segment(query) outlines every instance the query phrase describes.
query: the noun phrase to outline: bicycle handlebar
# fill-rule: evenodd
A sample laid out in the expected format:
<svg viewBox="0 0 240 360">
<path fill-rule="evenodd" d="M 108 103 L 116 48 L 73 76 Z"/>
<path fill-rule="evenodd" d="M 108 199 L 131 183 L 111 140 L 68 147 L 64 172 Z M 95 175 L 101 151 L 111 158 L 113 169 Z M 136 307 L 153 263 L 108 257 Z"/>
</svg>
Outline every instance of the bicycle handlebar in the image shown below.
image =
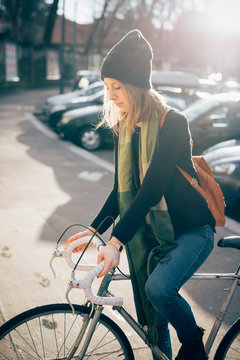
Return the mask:
<svg viewBox="0 0 240 360">
<path fill-rule="evenodd" d="M 67 294 L 73 288 L 78 288 L 83 289 L 84 292 L 87 299 L 92 302 L 98 305 L 104 305 L 119 306 L 123 305 L 123 298 L 111 297 L 104 297 L 96 295 L 94 295 L 91 288 L 94 278 L 99 274 L 100 274 L 104 267 L 105 262 L 103 261 L 90 271 L 88 273 L 85 279 L 75 279 L 73 274 L 70 283 L 69 281 L 69 286 L 67 290 Z"/>
<path fill-rule="evenodd" d="M 76 288 L 83 289 L 86 297 L 89 301 L 94 303 L 98 305 L 104 305 L 119 306 L 123 305 L 123 299 L 115 297 L 105 297 L 94 295 L 91 288 L 94 278 L 101 273 L 105 263 L 104 260 L 98 265 L 84 264 L 78 264 L 75 270 L 82 271 L 88 271 L 87 276 L 83 279 L 75 279 L 73 271 L 71 280 L 68 287 L 66 292 L 66 296 L 67 300 L 72 308 L 68 295 L 72 288 Z M 70 267 L 72 269 L 74 269 L 76 265 L 72 259 L 72 251 L 77 247 L 81 245 L 87 244 L 91 238 L 91 236 L 87 236 L 82 238 L 78 239 L 70 244 L 66 249 L 56 249 L 53 255 L 51 260 L 50 265 L 55 275 L 55 273 L 52 267 L 52 262 L 55 257 L 61 257 L 65 258 L 66 262 Z M 97 236 L 93 236 L 92 241 L 93 245 L 99 250 L 101 246 L 105 246 Z"/>
</svg>

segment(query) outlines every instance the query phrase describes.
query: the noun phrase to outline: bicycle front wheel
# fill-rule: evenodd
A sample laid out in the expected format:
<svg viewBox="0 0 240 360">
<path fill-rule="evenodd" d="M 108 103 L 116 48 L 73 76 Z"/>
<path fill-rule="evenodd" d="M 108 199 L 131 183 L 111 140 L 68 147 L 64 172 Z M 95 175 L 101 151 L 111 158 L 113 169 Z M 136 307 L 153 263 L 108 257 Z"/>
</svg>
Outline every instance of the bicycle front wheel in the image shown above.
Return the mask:
<svg viewBox="0 0 240 360">
<path fill-rule="evenodd" d="M 225 360 L 223 359 L 239 360 L 240 358 L 240 319 L 238 319 L 232 326 L 225 335 L 220 343 L 215 355 L 214 360 Z"/>
<path fill-rule="evenodd" d="M 41 360 L 62 360 L 67 359 L 70 352 L 75 342 L 84 321 L 90 313 L 90 308 L 85 306 L 74 305 L 75 315 L 73 315 L 69 304 L 52 304 L 31 309 L 16 316 L 8 321 L 0 327 L 0 359 L 32 360 L 36 359 Z M 134 360 L 134 357 L 131 346 L 126 336 L 116 323 L 102 313 L 101 315 L 85 355 L 82 359 L 103 359 Z M 81 349 L 81 343 L 72 359 L 82 360 L 78 355 Z"/>
</svg>

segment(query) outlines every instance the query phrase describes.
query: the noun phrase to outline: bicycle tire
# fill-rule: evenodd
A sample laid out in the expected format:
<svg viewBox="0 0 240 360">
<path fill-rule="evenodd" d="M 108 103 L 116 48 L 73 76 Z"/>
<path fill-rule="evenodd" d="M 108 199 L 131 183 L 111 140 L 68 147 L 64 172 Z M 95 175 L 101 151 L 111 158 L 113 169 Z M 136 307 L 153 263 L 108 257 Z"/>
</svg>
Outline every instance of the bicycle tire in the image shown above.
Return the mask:
<svg viewBox="0 0 240 360">
<path fill-rule="evenodd" d="M 91 309 L 87 306 L 73 305 L 75 310 L 75 315 L 72 315 L 72 310 L 68 304 L 50 304 L 31 309 L 20 314 L 14 317 L 5 323 L 0 327 L 0 358 L 5 360 L 9 359 L 26 360 L 32 360 L 39 359 L 49 360 L 66 359 L 71 349 L 78 334 L 83 318 L 90 314 Z M 134 360 L 133 352 L 130 344 L 126 336 L 117 324 L 105 315 L 101 314 L 97 325 L 85 355 L 82 359 L 103 359 Z M 80 347 L 72 359 L 80 359 L 79 355 Z"/>
<path fill-rule="evenodd" d="M 219 360 L 230 359 L 235 360 L 233 359 L 239 360 L 240 358 L 240 319 L 238 319 L 231 327 L 227 332 L 220 343 L 217 349 L 216 353 L 214 357 L 214 360 Z"/>
</svg>

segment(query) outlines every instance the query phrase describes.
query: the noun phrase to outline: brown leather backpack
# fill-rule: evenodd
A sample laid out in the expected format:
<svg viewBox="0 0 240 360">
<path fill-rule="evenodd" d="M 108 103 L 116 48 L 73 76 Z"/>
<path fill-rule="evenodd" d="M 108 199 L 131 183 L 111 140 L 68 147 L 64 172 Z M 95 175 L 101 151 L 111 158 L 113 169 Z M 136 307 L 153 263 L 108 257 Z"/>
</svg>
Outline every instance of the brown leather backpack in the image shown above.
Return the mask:
<svg viewBox="0 0 240 360">
<path fill-rule="evenodd" d="M 225 226 L 225 203 L 223 194 L 219 184 L 215 181 L 214 176 L 209 166 L 203 156 L 192 156 L 192 160 L 200 182 L 200 186 L 196 179 L 192 177 L 184 170 L 177 165 L 176 166 L 183 175 L 196 190 L 204 197 L 207 202 L 209 208 L 216 222 L 216 226 Z M 164 123 L 165 118 L 167 114 L 170 109 L 168 107 L 163 113 L 160 122 L 160 130 Z"/>
</svg>

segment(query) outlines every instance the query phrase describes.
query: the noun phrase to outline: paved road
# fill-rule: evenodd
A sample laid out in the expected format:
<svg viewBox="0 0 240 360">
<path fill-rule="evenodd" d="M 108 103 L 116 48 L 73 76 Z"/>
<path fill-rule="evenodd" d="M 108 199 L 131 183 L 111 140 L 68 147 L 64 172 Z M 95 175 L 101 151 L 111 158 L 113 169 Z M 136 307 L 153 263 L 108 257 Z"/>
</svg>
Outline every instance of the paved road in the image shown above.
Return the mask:
<svg viewBox="0 0 240 360">
<path fill-rule="evenodd" d="M 57 280 L 54 281 L 48 265 L 49 259 L 57 238 L 65 228 L 71 224 L 79 223 L 88 224 L 97 211 L 111 186 L 113 175 L 112 154 L 108 152 L 91 154 L 58 139 L 56 135 L 45 128 L 32 114 L 35 105 L 40 105 L 48 95 L 55 92 L 55 89 L 37 90 L 14 91 L 0 97 L 0 152 L 1 164 L 0 181 L 1 203 L 0 209 L 1 229 L 0 251 L 1 257 L 0 267 L 1 271 L 0 290 L 1 322 L 26 309 L 46 303 L 65 302 L 64 293 L 70 274 L 65 265 L 56 259 Z M 214 303 L 222 298 L 221 286 L 211 283 L 203 284 L 190 282 L 183 290 L 194 308 L 200 324 L 204 327 L 208 327 L 214 315 Z M 212 254 L 200 271 L 232 271 L 240 259 L 236 251 L 228 250 L 221 251 L 216 246 Z M 149 352 L 128 326 L 114 316 L 110 310 L 106 309 L 107 314 L 114 317 L 123 327 L 134 348 L 137 360 L 149 359 Z M 125 284 L 114 285 L 116 292 L 124 294 L 126 308 L 134 313 L 130 287 Z M 228 235 L 240 233 L 239 224 L 228 219 L 227 226 L 217 232 L 216 239 Z M 232 303 L 233 316 L 226 318 L 228 325 L 237 315 L 239 307 L 239 293 Z M 95 250 L 89 250 L 88 257 L 94 263 L 96 256 Z M 121 269 L 128 271 L 125 254 L 121 261 Z M 172 330 L 174 351 L 179 345 Z M 70 298 L 79 302 L 80 293 L 74 293 Z M 79 231 L 75 228 L 68 233 Z"/>
</svg>

